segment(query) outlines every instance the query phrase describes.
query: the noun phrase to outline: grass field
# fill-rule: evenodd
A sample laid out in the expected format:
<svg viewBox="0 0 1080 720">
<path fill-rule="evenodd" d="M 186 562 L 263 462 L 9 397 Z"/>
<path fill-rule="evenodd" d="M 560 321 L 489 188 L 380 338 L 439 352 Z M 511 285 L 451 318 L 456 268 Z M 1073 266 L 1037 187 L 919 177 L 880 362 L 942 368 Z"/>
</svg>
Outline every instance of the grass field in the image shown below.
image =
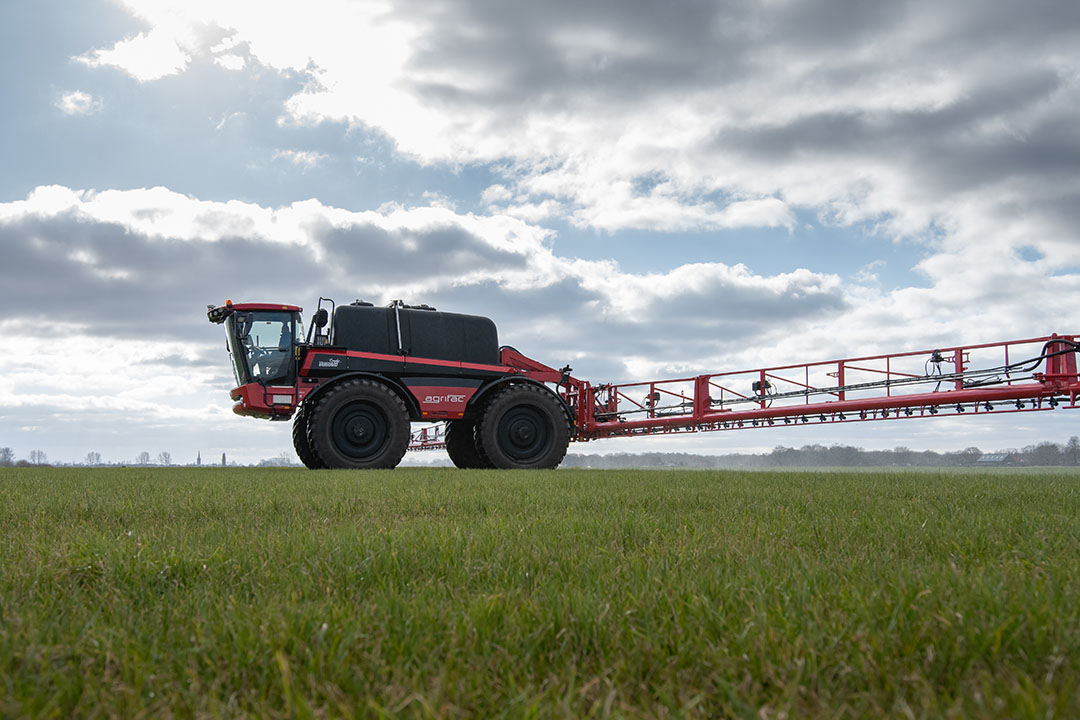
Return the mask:
<svg viewBox="0 0 1080 720">
<path fill-rule="evenodd" d="M 1080 475 L 1062 473 L 863 473 L 598 471 L 502 472 L 413 469 L 364 473 L 247 469 L 31 469 L 0 470 L 0 716 L 80 716 L 697 717 L 1079 717 L 1080 705 Z"/>
</svg>

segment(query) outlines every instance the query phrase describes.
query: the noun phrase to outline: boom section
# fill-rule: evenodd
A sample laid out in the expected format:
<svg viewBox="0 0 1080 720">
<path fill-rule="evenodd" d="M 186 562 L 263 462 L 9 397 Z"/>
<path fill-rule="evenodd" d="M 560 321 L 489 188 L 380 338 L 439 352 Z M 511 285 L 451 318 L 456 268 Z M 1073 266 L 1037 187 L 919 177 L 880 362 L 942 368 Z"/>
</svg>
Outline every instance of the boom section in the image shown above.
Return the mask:
<svg viewBox="0 0 1080 720">
<path fill-rule="evenodd" d="M 665 380 L 592 386 L 572 378 L 559 386 L 576 419 L 576 441 L 619 436 L 712 431 L 957 415 L 977 415 L 1050 410 L 1059 407 L 1075 408 L 1080 386 L 1077 370 L 1075 335 L 1051 335 L 1046 337 L 760 368 Z"/>
</svg>

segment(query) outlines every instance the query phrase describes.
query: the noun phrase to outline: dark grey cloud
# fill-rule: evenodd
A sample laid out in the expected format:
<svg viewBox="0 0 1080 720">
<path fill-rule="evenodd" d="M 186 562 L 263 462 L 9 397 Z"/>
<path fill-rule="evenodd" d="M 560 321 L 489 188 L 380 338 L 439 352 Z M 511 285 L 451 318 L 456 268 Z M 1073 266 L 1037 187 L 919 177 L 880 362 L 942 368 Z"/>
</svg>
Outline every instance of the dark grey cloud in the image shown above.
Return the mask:
<svg viewBox="0 0 1080 720">
<path fill-rule="evenodd" d="M 1003 46 L 1023 45 L 1037 53 L 1048 39 L 1075 36 L 1080 28 L 1080 5 L 1066 0 L 1026 0 L 1022 2 L 974 3 L 953 3 L 942 5 L 926 2 L 925 8 L 951 20 L 947 27 L 962 27 L 958 52 L 967 52 L 977 41 L 982 52 L 991 52 Z M 946 39 L 938 37 L 941 44 L 946 44 Z"/>
<path fill-rule="evenodd" d="M 317 268 L 310 255 L 297 246 L 281 246 L 268 253 L 265 243 L 252 239 L 233 238 L 214 243 L 148 239 L 118 224 L 91 222 L 68 213 L 51 219 L 31 218 L 0 224 L 0 247 L 5 255 L 0 274 L 0 302 L 13 309 L 7 316 L 43 322 L 55 321 L 83 325 L 93 334 L 159 340 L 191 339 L 204 333 L 206 305 L 246 292 L 270 298 L 281 292 L 281 285 L 274 280 L 284 274 L 315 275 Z M 85 253 L 94 263 L 81 261 L 78 254 Z"/>
<path fill-rule="evenodd" d="M 1003 137 L 972 132 L 977 123 L 1003 118 L 1018 109 L 1042 103 L 1062 87 L 1062 78 L 1046 69 L 996 79 L 972 94 L 940 107 L 892 112 L 877 110 L 830 111 L 801 115 L 788 122 L 726 129 L 716 134 L 713 149 L 776 162 L 795 159 L 799 154 L 853 160 L 877 155 L 888 156 L 915 172 L 923 167 L 929 177 L 939 176 L 940 167 L 924 165 L 938 158 L 952 167 L 955 181 L 959 172 L 995 178 L 1002 170 L 1054 170 L 1056 165 L 1075 163 L 1074 153 L 1080 149 L 1080 134 L 1060 117 L 1044 120 L 1026 137 Z M 1052 146 L 1065 149 L 1065 159 L 1052 157 L 1046 150 Z"/>
<path fill-rule="evenodd" d="M 503 249 L 450 222 L 434 223 L 420 230 L 401 228 L 388 230 L 371 223 L 355 223 L 342 228 L 318 221 L 309 224 L 309 245 L 268 241 L 255 235 L 204 241 L 197 238 L 149 237 L 120 223 L 96 221 L 69 210 L 50 217 L 28 215 L 0 223 L 0 244 L 4 261 L 0 266 L 0 302 L 12 310 L 6 317 L 46 321 L 50 319 L 85 325 L 93 333 L 154 339 L 195 338 L 205 333 L 205 305 L 226 300 L 304 303 L 323 294 L 341 297 L 371 296 L 373 288 L 396 284 L 420 284 L 451 281 L 479 271 L 490 273 L 525 269 L 530 259 L 522 252 Z M 219 227 L 251 226 L 244 216 L 224 207 L 199 210 L 199 224 L 212 233 Z M 165 218 L 176 208 L 136 206 L 131 216 L 142 219 Z"/>
<path fill-rule="evenodd" d="M 779 4 L 769 8 L 763 8 L 759 5 L 744 5 L 740 10 L 747 16 L 762 16 L 765 32 L 761 32 L 760 39 L 771 44 L 782 44 L 813 51 L 828 50 L 875 40 L 912 15 L 917 3 L 906 2 L 886 3 L 867 3 L 856 0 L 834 0 L 809 2 L 805 1 Z"/>
<path fill-rule="evenodd" d="M 422 230 L 386 229 L 372 225 L 354 224 L 344 228 L 321 223 L 311 228 L 311 235 L 323 248 L 334 264 L 347 269 L 347 274 L 376 281 L 381 284 L 417 282 L 426 277 L 464 276 L 478 271 L 495 272 L 511 269 L 525 269 L 529 259 L 524 253 L 496 247 L 459 226 L 448 224 L 427 227 Z"/>
<path fill-rule="evenodd" d="M 448 66 L 486 78 L 485 89 L 471 92 L 458 86 L 417 82 L 414 87 L 420 95 L 449 104 L 497 104 L 509 112 L 551 111 L 574 105 L 575 98 L 622 104 L 640 96 L 677 92 L 706 84 L 714 85 L 745 71 L 743 56 L 754 40 L 745 33 L 745 7 L 724 7 L 712 2 L 684 2 L 677 7 L 650 2 L 624 2 L 612 0 L 584 3 L 562 0 L 549 3 L 510 3 L 486 0 L 479 2 L 407 2 L 396 4 L 393 12 L 428 25 L 423 44 L 413 60 L 416 71 Z"/>
<path fill-rule="evenodd" d="M 768 4 L 723 0 L 665 4 L 611 0 L 583 3 L 566 0 L 545 3 L 457 0 L 407 0 L 395 4 L 394 13 L 428 29 L 413 62 L 417 71 L 447 67 L 475 73 L 486 80 L 475 95 L 461 87 L 418 85 L 421 94 L 441 95 L 447 102 L 509 102 L 528 99 L 517 110 L 528 112 L 587 93 L 592 100 L 645 101 L 649 98 L 695 90 L 716 91 L 731 81 L 746 82 L 779 70 L 765 60 L 774 55 L 807 66 L 805 78 L 826 88 L 885 82 L 916 68 L 937 68 L 943 75 L 957 69 L 944 64 L 959 58 L 990 68 L 1010 68 L 987 50 L 1021 52 L 1039 66 L 1038 52 L 1050 41 L 1075 37 L 1080 27 L 1077 5 L 1067 0 L 1041 0 L 1037 3 L 951 3 L 947 6 L 927 0 L 899 3 L 867 3 L 856 0 L 826 0 Z M 856 53 L 876 45 L 878 52 Z"/>
<path fill-rule="evenodd" d="M 681 187 L 680 202 L 692 207 L 702 191 L 777 195 L 829 217 L 834 209 L 861 220 L 892 214 L 922 217 L 921 233 L 948 214 L 948 198 L 1004 182 L 1031 207 L 1078 167 L 1080 136 L 1075 119 L 1080 103 L 1080 6 L 1069 0 L 1040 0 L 1035 3 L 930 2 L 868 3 L 851 0 L 827 0 L 784 3 L 694 2 L 671 5 L 619 1 L 534 3 L 405 0 L 394 12 L 425 28 L 421 47 L 411 58 L 415 78 L 446 77 L 437 84 L 415 79 L 412 92 L 422 101 L 505 137 L 503 143 L 480 143 L 467 134 L 447 140 L 465 145 L 457 154 L 487 160 L 492 145 L 520 163 L 508 166 L 531 197 L 569 199 L 568 209 L 595 202 L 587 189 L 590 167 L 603 166 L 628 127 L 640 128 L 651 113 L 658 128 L 676 125 L 686 104 L 716 110 L 697 119 L 704 141 L 665 148 L 661 137 L 654 147 L 638 138 L 642 154 L 605 171 L 612 179 L 671 178 Z M 552 137 L 552 146 L 516 149 L 511 135 L 563 119 L 597 132 L 583 139 Z M 628 226 L 651 227 L 627 206 Z M 638 182 L 628 204 L 653 192 Z M 806 178 L 827 173 L 829 191 Z M 875 207 L 861 212 L 859 206 L 872 193 Z M 996 196 L 981 199 L 988 214 Z M 1043 220 L 1031 210 L 1019 220 Z M 591 222 L 588 211 L 576 215 L 578 222 Z M 605 227 L 620 226 L 605 212 Z M 719 185 L 708 178 L 721 169 Z"/>
</svg>

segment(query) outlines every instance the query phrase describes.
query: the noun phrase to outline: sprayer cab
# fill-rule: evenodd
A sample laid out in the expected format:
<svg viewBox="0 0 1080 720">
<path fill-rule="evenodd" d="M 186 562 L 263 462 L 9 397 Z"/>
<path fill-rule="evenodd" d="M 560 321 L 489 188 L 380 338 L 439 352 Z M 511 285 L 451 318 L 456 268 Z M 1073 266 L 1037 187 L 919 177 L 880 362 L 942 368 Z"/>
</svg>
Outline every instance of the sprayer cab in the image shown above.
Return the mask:
<svg viewBox="0 0 1080 720">
<path fill-rule="evenodd" d="M 298 369 L 298 349 L 304 338 L 300 306 L 257 303 L 232 304 L 230 300 L 224 306 L 208 308 L 208 319 L 213 323 L 225 325 L 227 346 L 237 387 L 230 394 L 238 402 L 234 410 L 239 414 L 265 417 L 276 415 L 273 402 L 247 403 L 247 398 L 266 394 L 267 389 L 280 388 L 291 388 L 296 385 Z M 280 402 L 282 415 L 291 416 L 294 402 L 290 394 L 289 402 Z"/>
</svg>

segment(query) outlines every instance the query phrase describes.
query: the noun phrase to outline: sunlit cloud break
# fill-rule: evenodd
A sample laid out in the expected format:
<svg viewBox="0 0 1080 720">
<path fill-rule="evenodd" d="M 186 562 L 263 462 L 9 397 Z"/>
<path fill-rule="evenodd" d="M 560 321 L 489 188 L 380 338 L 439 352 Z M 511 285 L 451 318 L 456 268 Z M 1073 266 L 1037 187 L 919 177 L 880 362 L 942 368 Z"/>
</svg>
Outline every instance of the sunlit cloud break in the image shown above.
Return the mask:
<svg viewBox="0 0 1080 720">
<path fill-rule="evenodd" d="M 72 116 L 79 115 L 91 115 L 101 111 L 104 106 L 103 100 L 82 91 L 77 90 L 64 93 L 58 97 L 54 104 L 59 109 L 66 115 Z"/>
</svg>

